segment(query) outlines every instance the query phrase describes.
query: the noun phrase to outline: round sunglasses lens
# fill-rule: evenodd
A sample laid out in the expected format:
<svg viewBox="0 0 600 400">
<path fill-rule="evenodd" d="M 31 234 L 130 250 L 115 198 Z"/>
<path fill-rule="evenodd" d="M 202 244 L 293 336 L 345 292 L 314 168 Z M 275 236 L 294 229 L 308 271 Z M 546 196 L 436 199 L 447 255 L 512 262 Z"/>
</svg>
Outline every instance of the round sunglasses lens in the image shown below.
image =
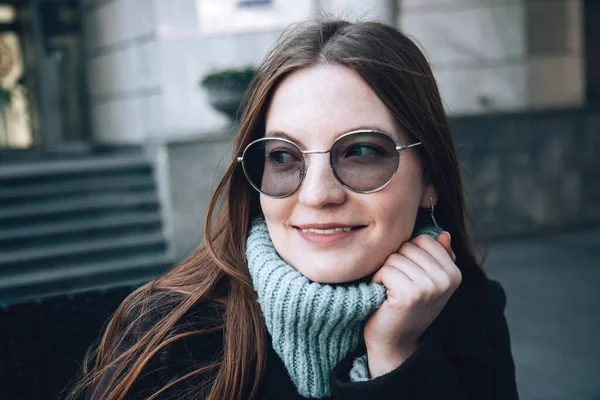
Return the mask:
<svg viewBox="0 0 600 400">
<path fill-rule="evenodd" d="M 304 168 L 303 158 L 302 154 L 296 146 L 283 140 L 277 139 L 268 139 L 255 142 L 248 147 L 245 152 L 243 161 L 245 173 L 253 186 L 266 195 L 277 197 L 290 195 L 298 188 L 302 180 Z"/>
<path fill-rule="evenodd" d="M 396 144 L 390 137 L 382 133 L 372 132 L 361 132 L 347 135 L 337 140 L 333 146 L 331 156 L 333 169 L 340 181 L 353 190 L 366 192 L 378 189 L 387 184 L 394 175 L 398 167 L 399 159 L 399 153 L 396 149 Z"/>
</svg>

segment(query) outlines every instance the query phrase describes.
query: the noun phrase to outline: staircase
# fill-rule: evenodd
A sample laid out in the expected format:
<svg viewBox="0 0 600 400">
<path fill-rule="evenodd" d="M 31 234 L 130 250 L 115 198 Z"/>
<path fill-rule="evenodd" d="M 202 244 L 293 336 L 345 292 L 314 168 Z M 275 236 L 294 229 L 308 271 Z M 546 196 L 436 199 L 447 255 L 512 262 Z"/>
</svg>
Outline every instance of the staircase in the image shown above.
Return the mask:
<svg viewBox="0 0 600 400">
<path fill-rule="evenodd" d="M 32 161 L 0 162 L 0 303 L 11 303 L 62 293 L 127 284 L 135 285 L 148 281 L 167 269 L 174 261 L 169 257 L 163 232 L 159 200 L 151 163 L 140 150 Z"/>
</svg>

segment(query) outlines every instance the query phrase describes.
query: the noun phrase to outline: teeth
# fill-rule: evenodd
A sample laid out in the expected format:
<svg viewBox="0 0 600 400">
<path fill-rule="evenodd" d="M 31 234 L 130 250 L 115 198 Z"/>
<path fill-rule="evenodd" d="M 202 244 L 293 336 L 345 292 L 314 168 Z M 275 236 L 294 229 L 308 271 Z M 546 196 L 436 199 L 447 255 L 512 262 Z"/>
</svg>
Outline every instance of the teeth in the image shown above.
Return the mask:
<svg viewBox="0 0 600 400">
<path fill-rule="evenodd" d="M 303 229 L 301 230 L 305 233 L 311 232 L 309 233 L 324 234 L 330 234 L 338 232 L 347 232 L 351 231 L 351 228 L 347 227 L 342 228 L 321 229 L 311 228 Z"/>
</svg>

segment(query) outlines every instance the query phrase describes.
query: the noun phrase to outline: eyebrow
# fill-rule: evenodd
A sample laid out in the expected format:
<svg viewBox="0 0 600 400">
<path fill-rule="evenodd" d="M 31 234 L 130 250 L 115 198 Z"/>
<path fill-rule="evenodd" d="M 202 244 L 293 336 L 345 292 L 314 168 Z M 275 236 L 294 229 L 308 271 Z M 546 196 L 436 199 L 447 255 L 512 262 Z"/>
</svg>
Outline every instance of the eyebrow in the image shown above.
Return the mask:
<svg viewBox="0 0 600 400">
<path fill-rule="evenodd" d="M 299 140 L 284 132 L 275 130 L 276 131 L 268 131 L 265 135 L 265 137 L 269 137 L 280 138 L 286 139 L 298 144 L 301 148 L 305 146 Z"/>
<path fill-rule="evenodd" d="M 337 133 L 336 139 L 346 133 L 359 130 L 373 130 L 381 132 L 386 134 L 393 138 L 394 140 L 398 140 L 398 134 L 394 132 L 391 132 L 376 125 L 361 125 L 353 128 L 342 131 Z M 281 138 L 286 139 L 298 144 L 302 149 L 306 148 L 302 142 L 298 139 L 292 136 L 285 132 L 277 130 L 266 131 L 265 137 L 270 137 Z"/>
</svg>

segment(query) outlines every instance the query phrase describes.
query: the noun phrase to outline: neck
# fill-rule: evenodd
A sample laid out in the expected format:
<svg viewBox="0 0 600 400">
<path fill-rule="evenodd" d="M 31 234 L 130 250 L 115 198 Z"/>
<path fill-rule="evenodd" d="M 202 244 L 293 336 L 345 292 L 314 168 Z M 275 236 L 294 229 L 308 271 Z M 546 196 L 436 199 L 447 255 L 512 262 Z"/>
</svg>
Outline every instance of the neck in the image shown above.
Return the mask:
<svg viewBox="0 0 600 400">
<path fill-rule="evenodd" d="M 263 217 L 258 217 L 251 225 L 246 246 L 246 253 L 250 275 L 265 319 L 267 329 L 271 336 L 273 348 L 283 362 L 300 395 L 311 398 L 321 398 L 330 396 L 329 374 L 338 363 L 350 352 L 356 349 L 363 341 L 364 322 L 385 301 L 386 289 L 383 285 L 368 282 L 369 277 L 341 285 L 323 284 L 311 281 L 280 258 L 272 243 Z M 425 233 L 435 237 L 438 233 L 432 225 L 425 224 L 414 232 L 412 237 Z"/>
<path fill-rule="evenodd" d="M 273 348 L 283 362 L 300 395 L 313 398 L 322 398 L 330 395 L 329 382 L 329 373 L 348 353 L 356 349 L 364 339 L 362 334 L 364 322 L 384 300 L 386 291 L 383 285 L 364 282 L 340 285 L 321 284 L 309 280 L 280 258 L 273 246 L 264 220 L 260 218 L 253 223 L 247 241 L 247 256 L 249 270 L 265 320 L 267 329 L 271 335 Z"/>
</svg>

